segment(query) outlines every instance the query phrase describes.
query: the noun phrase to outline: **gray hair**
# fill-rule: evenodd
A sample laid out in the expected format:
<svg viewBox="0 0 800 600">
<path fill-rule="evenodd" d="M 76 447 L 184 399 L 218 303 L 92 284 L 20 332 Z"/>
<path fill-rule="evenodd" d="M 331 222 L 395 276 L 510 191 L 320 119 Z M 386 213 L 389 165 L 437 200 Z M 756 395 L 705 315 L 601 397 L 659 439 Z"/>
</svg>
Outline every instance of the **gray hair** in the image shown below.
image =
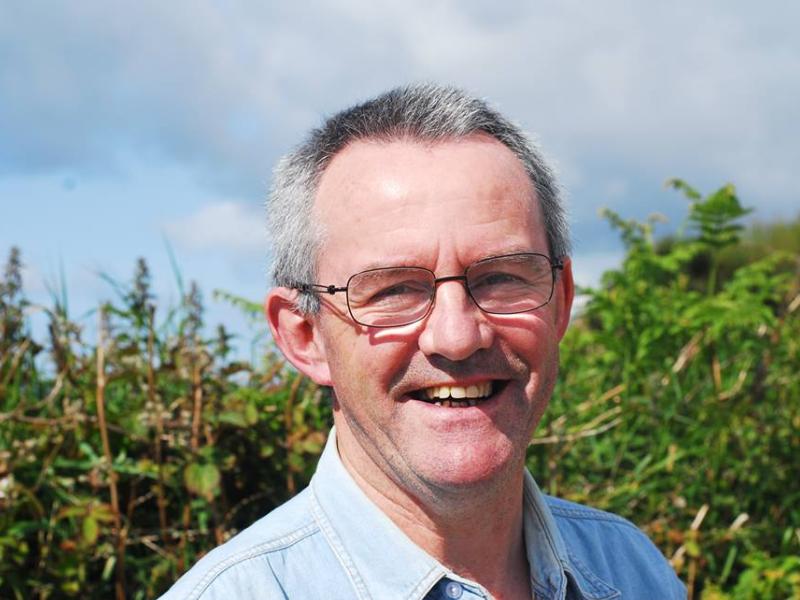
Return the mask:
<svg viewBox="0 0 800 600">
<path fill-rule="evenodd" d="M 280 160 L 274 171 L 268 209 L 274 260 L 273 277 L 275 285 L 290 287 L 303 283 L 316 283 L 317 260 L 322 244 L 321 224 L 313 222 L 312 214 L 316 193 L 321 176 L 334 156 L 352 142 L 364 139 L 385 140 L 412 139 L 431 142 L 464 137 L 481 132 L 491 135 L 510 149 L 522 163 L 532 182 L 541 207 L 550 254 L 554 257 L 567 256 L 570 251 L 569 230 L 560 191 L 553 172 L 538 149 L 522 131 L 482 100 L 468 95 L 460 89 L 430 84 L 421 84 L 393 89 L 373 99 L 335 114 L 311 132 L 306 141 Z M 307 313 L 315 313 L 319 308 L 319 301 L 314 293 L 301 293 L 297 309 Z"/>
</svg>

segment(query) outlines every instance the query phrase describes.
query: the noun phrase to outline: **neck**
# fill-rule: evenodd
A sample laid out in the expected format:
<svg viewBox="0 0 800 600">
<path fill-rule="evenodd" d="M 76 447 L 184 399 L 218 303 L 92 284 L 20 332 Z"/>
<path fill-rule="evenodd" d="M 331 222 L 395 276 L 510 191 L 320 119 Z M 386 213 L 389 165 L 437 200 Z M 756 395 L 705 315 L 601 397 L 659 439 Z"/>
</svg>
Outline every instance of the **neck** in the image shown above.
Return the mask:
<svg viewBox="0 0 800 600">
<path fill-rule="evenodd" d="M 359 452 L 346 443 L 343 449 L 340 443 L 340 454 L 343 464 L 362 490 L 417 546 L 457 574 L 480 584 L 496 599 L 531 597 L 529 569 L 526 553 L 523 530 L 523 461 L 517 461 L 494 481 L 465 489 L 415 489 L 413 493 L 394 483 L 387 476 L 382 482 L 364 475 L 369 472 L 358 468 L 360 460 L 349 451 Z"/>
</svg>

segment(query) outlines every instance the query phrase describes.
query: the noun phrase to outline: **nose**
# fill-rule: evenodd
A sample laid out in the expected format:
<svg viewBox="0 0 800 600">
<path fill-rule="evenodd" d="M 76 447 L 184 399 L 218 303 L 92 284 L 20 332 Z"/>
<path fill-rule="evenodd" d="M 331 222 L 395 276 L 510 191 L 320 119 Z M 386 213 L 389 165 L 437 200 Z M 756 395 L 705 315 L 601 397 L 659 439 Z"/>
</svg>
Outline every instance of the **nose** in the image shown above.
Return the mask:
<svg viewBox="0 0 800 600">
<path fill-rule="evenodd" d="M 489 348 L 493 341 L 494 330 L 484 314 L 468 295 L 463 278 L 440 278 L 435 294 L 435 302 L 430 314 L 426 317 L 418 341 L 420 349 L 428 356 L 438 355 L 453 361 L 464 360 L 480 349 Z"/>
</svg>

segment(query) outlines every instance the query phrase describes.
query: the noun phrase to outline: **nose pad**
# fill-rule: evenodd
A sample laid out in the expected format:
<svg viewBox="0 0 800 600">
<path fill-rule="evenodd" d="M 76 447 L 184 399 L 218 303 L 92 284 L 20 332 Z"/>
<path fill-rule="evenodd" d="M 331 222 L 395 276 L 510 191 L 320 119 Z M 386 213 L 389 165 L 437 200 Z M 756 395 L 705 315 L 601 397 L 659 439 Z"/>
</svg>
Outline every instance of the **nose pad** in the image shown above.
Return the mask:
<svg viewBox="0 0 800 600">
<path fill-rule="evenodd" d="M 471 295 L 467 286 L 466 276 L 462 275 L 456 275 L 444 277 L 434 279 L 433 299 L 430 311 L 432 312 L 436 307 L 439 290 L 442 284 L 452 282 L 460 283 L 463 291 L 463 296 L 465 303 L 469 307 L 480 310 Z M 449 286 L 452 287 L 455 289 L 455 286 Z"/>
<path fill-rule="evenodd" d="M 490 346 L 493 339 L 493 330 L 481 311 L 470 296 L 463 275 L 437 279 L 433 305 L 425 321 L 419 339 L 420 349 L 427 355 L 437 354 L 452 360 L 463 360 L 478 350 Z M 461 284 L 456 286 L 451 283 Z M 452 285 L 440 285 L 450 283 Z"/>
<path fill-rule="evenodd" d="M 463 300 L 464 305 L 468 308 L 474 308 L 480 310 L 472 298 L 467 287 L 466 277 L 462 275 L 463 276 L 453 276 L 438 278 L 435 281 L 433 304 L 432 310 L 435 309 L 440 289 L 444 289 L 446 294 L 449 287 L 454 291 L 448 293 L 458 294 Z M 457 282 L 461 286 L 450 286 L 442 288 L 443 283 Z M 457 292 L 456 287 L 461 287 L 461 293 Z"/>
</svg>

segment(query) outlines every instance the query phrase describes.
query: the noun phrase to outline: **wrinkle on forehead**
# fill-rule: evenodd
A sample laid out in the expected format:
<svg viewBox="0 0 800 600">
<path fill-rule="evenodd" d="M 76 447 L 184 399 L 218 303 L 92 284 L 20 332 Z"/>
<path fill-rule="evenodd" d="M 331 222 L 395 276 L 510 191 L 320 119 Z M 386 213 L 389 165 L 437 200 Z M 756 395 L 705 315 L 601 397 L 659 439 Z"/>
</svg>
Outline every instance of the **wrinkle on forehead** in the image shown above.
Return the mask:
<svg viewBox="0 0 800 600">
<path fill-rule="evenodd" d="M 348 146 L 331 161 L 321 179 L 314 208 L 314 220 L 324 225 L 322 253 L 335 252 L 342 246 L 353 252 L 367 249 L 379 242 L 382 255 L 393 264 L 415 257 L 420 245 L 424 245 L 426 254 L 431 254 L 438 241 L 450 238 L 475 247 L 475 242 L 499 230 L 510 231 L 508 244 L 516 250 L 535 250 L 515 241 L 510 233 L 529 228 L 543 233 L 543 221 L 533 185 L 522 164 L 509 149 L 488 135 L 477 135 L 433 144 L 404 141 L 359 141 Z M 464 257 L 470 261 L 498 253 L 502 248 L 487 248 L 483 256 Z M 384 260 L 379 255 L 369 263 Z"/>
<path fill-rule="evenodd" d="M 405 167 L 418 168 L 423 167 L 438 154 L 447 150 L 458 152 L 468 145 L 473 148 L 478 144 L 486 155 L 493 158 L 485 163 L 503 171 L 489 181 L 494 189 L 483 190 L 483 194 L 490 196 L 501 194 L 513 197 L 519 202 L 531 203 L 537 207 L 535 188 L 521 162 L 506 146 L 488 134 L 478 133 L 465 137 L 431 142 L 405 138 L 389 141 L 368 139 L 350 143 L 332 158 L 320 178 L 314 210 L 315 215 L 326 217 L 338 208 L 319 202 L 320 194 L 332 186 L 339 188 L 339 194 L 345 198 L 379 179 L 377 183 L 380 190 L 388 198 L 394 198 L 400 203 L 407 198 L 407 183 L 403 179 L 387 178 L 387 171 L 396 173 Z M 380 162 L 387 162 L 388 169 L 375 169 L 376 156 Z M 410 148 L 416 151 L 412 154 L 402 154 L 395 151 Z"/>
</svg>

